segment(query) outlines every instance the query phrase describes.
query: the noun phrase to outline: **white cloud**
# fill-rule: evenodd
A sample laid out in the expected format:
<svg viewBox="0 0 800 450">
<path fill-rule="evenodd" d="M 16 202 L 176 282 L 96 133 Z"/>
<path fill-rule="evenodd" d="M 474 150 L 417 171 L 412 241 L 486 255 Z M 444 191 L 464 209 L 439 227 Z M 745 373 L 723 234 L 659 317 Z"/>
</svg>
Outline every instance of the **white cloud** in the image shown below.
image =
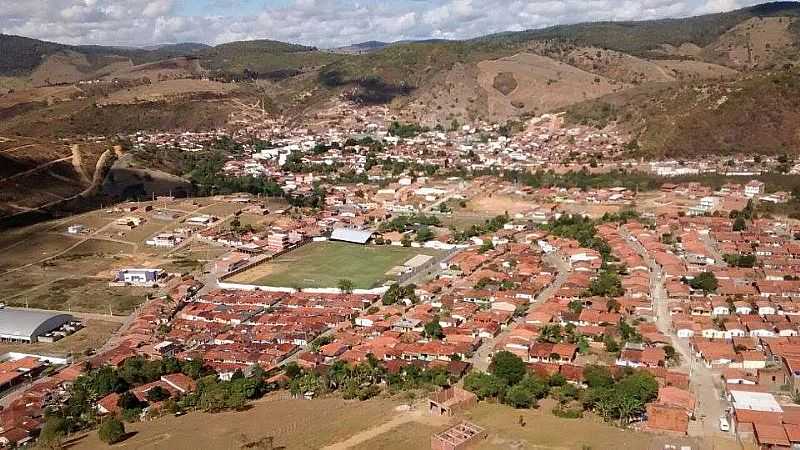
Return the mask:
<svg viewBox="0 0 800 450">
<path fill-rule="evenodd" d="M 197 0 L 0 0 L 0 32 L 76 44 L 143 45 L 174 42 L 193 41 L 215 44 L 235 40 L 263 38 L 294 42 L 323 47 L 333 47 L 370 40 L 389 41 L 435 37 L 453 39 L 468 38 L 498 32 L 537 28 L 558 24 L 605 20 L 633 20 L 683 16 L 728 10 L 759 3 L 759 0 L 445 0 L 423 1 L 399 0 L 292 0 L 283 6 L 265 6 L 255 14 L 245 15 L 237 12 L 237 0 L 204 0 L 203 4 L 217 6 L 227 5 L 227 16 L 204 15 L 186 7 Z"/>
</svg>

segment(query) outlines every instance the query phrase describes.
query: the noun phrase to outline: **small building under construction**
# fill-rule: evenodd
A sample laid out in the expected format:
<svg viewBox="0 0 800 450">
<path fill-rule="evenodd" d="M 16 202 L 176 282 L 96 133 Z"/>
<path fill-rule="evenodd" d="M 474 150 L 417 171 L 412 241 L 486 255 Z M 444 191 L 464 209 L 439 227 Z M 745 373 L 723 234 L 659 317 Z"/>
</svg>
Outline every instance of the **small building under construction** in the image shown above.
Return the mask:
<svg viewBox="0 0 800 450">
<path fill-rule="evenodd" d="M 482 428 L 470 422 L 462 422 L 440 433 L 434 434 L 431 439 L 431 450 L 462 450 L 470 448 L 474 446 L 487 437 L 486 431 Z"/>
<path fill-rule="evenodd" d="M 455 386 L 450 388 L 434 393 L 429 396 L 429 409 L 430 415 L 437 416 L 453 416 L 460 412 L 473 407 L 477 405 L 477 396 L 473 393 Z"/>
</svg>

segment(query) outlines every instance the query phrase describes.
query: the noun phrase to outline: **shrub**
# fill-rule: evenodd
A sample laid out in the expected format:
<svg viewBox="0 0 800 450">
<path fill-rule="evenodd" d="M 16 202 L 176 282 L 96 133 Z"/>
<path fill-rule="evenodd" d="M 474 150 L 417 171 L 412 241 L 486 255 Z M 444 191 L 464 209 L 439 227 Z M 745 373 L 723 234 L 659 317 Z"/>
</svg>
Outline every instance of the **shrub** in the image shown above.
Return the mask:
<svg viewBox="0 0 800 450">
<path fill-rule="evenodd" d="M 583 411 L 579 409 L 573 408 L 566 408 L 556 407 L 551 411 L 554 415 L 561 418 L 572 419 L 583 418 Z"/>
<path fill-rule="evenodd" d="M 115 417 L 111 416 L 102 421 L 98 430 L 99 438 L 104 442 L 110 445 L 121 441 L 125 434 L 125 429 L 124 424 Z"/>
</svg>

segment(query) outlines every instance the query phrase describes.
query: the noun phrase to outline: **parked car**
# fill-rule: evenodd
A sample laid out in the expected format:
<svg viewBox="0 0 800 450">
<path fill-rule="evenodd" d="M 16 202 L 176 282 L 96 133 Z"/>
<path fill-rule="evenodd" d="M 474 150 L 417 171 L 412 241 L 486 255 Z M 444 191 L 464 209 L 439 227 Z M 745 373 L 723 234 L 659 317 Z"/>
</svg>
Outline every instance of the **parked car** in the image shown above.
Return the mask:
<svg viewBox="0 0 800 450">
<path fill-rule="evenodd" d="M 719 427 L 721 431 L 728 432 L 730 431 L 730 425 L 728 421 L 725 417 L 720 417 L 719 420 Z"/>
</svg>

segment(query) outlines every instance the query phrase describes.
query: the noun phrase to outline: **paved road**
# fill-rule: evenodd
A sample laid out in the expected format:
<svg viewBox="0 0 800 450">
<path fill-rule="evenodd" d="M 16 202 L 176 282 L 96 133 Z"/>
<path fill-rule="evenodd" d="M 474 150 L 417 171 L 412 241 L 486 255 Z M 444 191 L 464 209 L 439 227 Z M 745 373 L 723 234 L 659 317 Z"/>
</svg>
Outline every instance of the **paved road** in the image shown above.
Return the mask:
<svg viewBox="0 0 800 450">
<path fill-rule="evenodd" d="M 727 267 L 727 263 L 726 263 L 722 254 L 718 250 L 716 242 L 711 238 L 709 234 L 699 234 L 701 240 L 710 254 L 711 257 L 715 259 L 715 264 L 723 267 Z"/>
<path fill-rule="evenodd" d="M 718 376 L 702 362 L 697 360 L 690 350 L 688 340 L 679 338 L 674 333 L 672 328 L 668 297 L 665 287 L 666 276 L 644 248 L 639 242 L 627 239 L 628 244 L 638 252 L 648 262 L 651 272 L 651 294 L 656 316 L 656 326 L 661 333 L 671 338 L 674 347 L 681 357 L 681 368 L 689 373 L 690 381 L 690 388 L 697 400 L 697 405 L 695 413 L 697 420 L 689 423 L 689 435 L 693 437 L 700 437 L 709 438 L 713 436 L 731 439 L 736 439 L 732 434 L 720 431 L 718 425 L 718 419 L 725 414 L 728 404 L 721 396 L 721 390 L 717 383 Z M 624 231 L 625 238 L 631 236 Z"/>
<path fill-rule="evenodd" d="M 550 299 L 563 285 L 566 281 L 571 271 L 571 267 L 559 257 L 555 255 L 548 255 L 543 259 L 548 263 L 557 269 L 558 273 L 553 283 L 537 295 L 535 299 L 531 302 L 531 305 L 543 303 Z M 493 352 L 495 344 L 505 336 L 513 329 L 513 324 L 509 328 L 501 333 L 493 339 L 485 339 L 480 346 L 475 352 L 470 360 L 473 367 L 479 370 L 487 371 L 491 361 L 489 355 Z M 521 318 L 517 320 L 518 323 L 525 319 Z"/>
</svg>

